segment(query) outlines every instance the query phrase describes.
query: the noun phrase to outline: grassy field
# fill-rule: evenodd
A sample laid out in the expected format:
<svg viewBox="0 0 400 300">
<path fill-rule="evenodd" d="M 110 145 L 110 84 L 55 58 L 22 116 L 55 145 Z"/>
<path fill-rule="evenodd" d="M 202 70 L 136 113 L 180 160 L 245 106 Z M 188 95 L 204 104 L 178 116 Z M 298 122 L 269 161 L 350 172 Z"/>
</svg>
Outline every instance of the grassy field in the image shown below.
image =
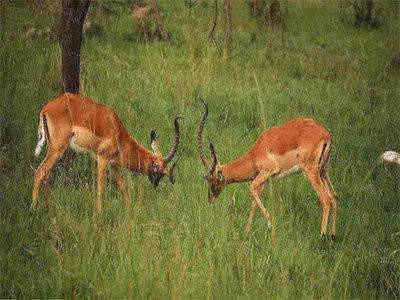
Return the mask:
<svg viewBox="0 0 400 300">
<path fill-rule="evenodd" d="M 392 59 L 399 54 L 400 10 L 398 1 L 381 2 L 381 24 L 375 30 L 364 26 L 354 28 L 350 8 L 342 8 L 334 1 L 282 1 L 283 27 L 265 28 L 251 15 L 243 1 L 233 1 L 233 45 L 230 59 L 224 61 L 208 38 L 213 16 L 212 1 L 202 1 L 190 12 L 181 1 L 161 1 L 166 29 L 173 34 L 170 42 L 145 42 L 135 28 L 127 6 L 116 6 L 117 15 L 98 16 L 93 6 L 88 16 L 92 23 L 101 22 L 102 32 L 85 34 L 82 56 L 81 92 L 115 109 L 132 135 L 148 148 L 151 128 L 158 131 L 162 153 L 169 151 L 173 141 L 173 118 L 177 115 L 184 117 L 181 128 L 181 146 L 186 153 L 175 173 L 176 182 L 173 187 L 165 178 L 156 190 L 144 176 L 131 176 L 132 208 L 127 212 L 120 193 L 114 184 L 107 184 L 102 215 L 94 214 L 96 182 L 92 175 L 92 163 L 87 156 L 77 156 L 69 171 L 58 165 L 52 175 L 52 198 L 49 211 L 43 210 L 43 198 L 39 199 L 42 208 L 30 212 L 33 172 L 43 158 L 34 159 L 33 152 L 37 142 L 38 113 L 43 104 L 60 94 L 61 52 L 59 46 L 39 37 L 24 39 L 23 35 L 30 27 L 43 28 L 53 21 L 48 14 L 35 14 L 19 1 L 3 6 L 0 35 L 0 108 L 2 127 L 0 147 L 0 297 L 124 296 L 169 297 L 273 296 L 278 297 L 400 297 L 400 237 L 394 233 L 400 232 L 399 170 L 376 164 L 379 155 L 386 150 L 400 150 L 400 101 L 399 68 Z M 275 234 L 274 240 L 263 216 L 258 212 L 247 239 L 243 238 L 251 201 L 248 184 L 229 185 L 214 204 L 208 204 L 206 183 L 200 179 L 204 172 L 196 151 L 196 135 L 202 111 L 200 95 L 208 101 L 211 112 L 203 135 L 214 142 L 220 163 L 229 162 L 243 154 L 266 128 L 279 124 L 290 118 L 303 116 L 313 118 L 328 128 L 333 137 L 333 149 L 330 161 L 330 176 L 338 195 L 337 241 L 333 243 L 318 240 L 322 211 L 316 194 L 302 175 L 267 183 L 262 199 L 273 218 Z M 217 39 L 223 41 L 222 20 L 219 20 Z"/>
</svg>

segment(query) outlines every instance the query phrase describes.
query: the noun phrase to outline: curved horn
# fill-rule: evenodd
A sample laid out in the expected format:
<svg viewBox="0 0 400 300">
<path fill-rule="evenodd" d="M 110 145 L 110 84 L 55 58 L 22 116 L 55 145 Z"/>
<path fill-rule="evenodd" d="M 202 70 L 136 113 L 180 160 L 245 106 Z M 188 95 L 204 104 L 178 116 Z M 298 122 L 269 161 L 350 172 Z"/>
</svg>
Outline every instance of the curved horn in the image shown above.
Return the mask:
<svg viewBox="0 0 400 300">
<path fill-rule="evenodd" d="M 179 124 L 178 120 L 183 118 L 181 117 L 176 117 L 174 122 L 175 128 L 175 136 L 174 145 L 170 152 L 166 158 L 164 158 L 164 162 L 169 163 L 167 162 L 171 161 L 175 154 L 178 147 L 180 138 L 179 133 Z"/>
<path fill-rule="evenodd" d="M 201 160 L 205 168 L 208 169 L 208 163 L 204 155 L 203 150 L 202 139 L 202 135 L 206 120 L 208 116 L 208 106 L 206 102 L 202 99 L 201 100 L 205 108 L 205 112 L 203 114 L 198 131 L 198 135 L 197 139 L 198 145 L 198 149 L 200 157 Z"/>
<path fill-rule="evenodd" d="M 212 142 L 209 139 L 209 144 L 211 156 L 213 160 L 213 163 L 210 171 L 210 175 L 211 177 L 214 172 L 216 168 L 218 161 L 217 163 L 217 158 L 215 152 L 214 146 Z"/>
<path fill-rule="evenodd" d="M 174 184 L 175 180 L 173 176 L 173 174 L 174 170 L 177 165 L 179 161 L 182 157 L 184 153 L 184 150 L 183 150 L 176 161 L 175 161 L 170 170 L 169 178 L 171 183 Z"/>
</svg>

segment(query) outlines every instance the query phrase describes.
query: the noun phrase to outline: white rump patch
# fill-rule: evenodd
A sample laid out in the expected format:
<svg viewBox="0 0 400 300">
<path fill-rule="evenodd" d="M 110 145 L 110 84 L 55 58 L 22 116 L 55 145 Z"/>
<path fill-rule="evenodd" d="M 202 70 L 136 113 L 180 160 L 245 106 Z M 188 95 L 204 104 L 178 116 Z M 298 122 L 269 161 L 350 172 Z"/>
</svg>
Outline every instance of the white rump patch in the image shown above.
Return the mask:
<svg viewBox="0 0 400 300">
<path fill-rule="evenodd" d="M 42 148 L 46 142 L 46 137 L 44 129 L 43 123 L 41 120 L 40 124 L 41 128 L 40 129 L 39 136 L 39 140 L 35 150 L 35 157 L 38 157 L 40 155 Z"/>
</svg>

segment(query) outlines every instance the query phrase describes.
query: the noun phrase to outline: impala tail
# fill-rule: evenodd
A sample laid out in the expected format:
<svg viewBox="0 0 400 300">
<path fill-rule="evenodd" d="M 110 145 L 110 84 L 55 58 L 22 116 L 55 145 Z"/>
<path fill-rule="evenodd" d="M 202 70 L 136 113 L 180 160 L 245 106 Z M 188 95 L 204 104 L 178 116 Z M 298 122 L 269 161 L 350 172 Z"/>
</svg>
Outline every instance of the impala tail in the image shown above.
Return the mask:
<svg viewBox="0 0 400 300">
<path fill-rule="evenodd" d="M 49 139 L 49 135 L 48 131 L 47 122 L 45 114 L 41 113 L 40 114 L 39 118 L 38 135 L 38 143 L 35 150 L 35 157 L 38 157 L 40 154 L 42 149 L 45 144 L 47 139 Z"/>
</svg>

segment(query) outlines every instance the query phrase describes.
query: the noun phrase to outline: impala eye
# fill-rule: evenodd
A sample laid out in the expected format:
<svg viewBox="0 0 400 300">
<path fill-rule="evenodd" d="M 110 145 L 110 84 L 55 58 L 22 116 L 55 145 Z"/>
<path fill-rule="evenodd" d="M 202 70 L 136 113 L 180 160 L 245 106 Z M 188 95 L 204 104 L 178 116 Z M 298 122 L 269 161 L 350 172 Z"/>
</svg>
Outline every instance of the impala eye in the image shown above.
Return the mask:
<svg viewBox="0 0 400 300">
<path fill-rule="evenodd" d="M 223 171 L 218 171 L 217 174 L 217 178 L 219 181 L 223 181 L 224 179 L 222 172 Z"/>
</svg>

